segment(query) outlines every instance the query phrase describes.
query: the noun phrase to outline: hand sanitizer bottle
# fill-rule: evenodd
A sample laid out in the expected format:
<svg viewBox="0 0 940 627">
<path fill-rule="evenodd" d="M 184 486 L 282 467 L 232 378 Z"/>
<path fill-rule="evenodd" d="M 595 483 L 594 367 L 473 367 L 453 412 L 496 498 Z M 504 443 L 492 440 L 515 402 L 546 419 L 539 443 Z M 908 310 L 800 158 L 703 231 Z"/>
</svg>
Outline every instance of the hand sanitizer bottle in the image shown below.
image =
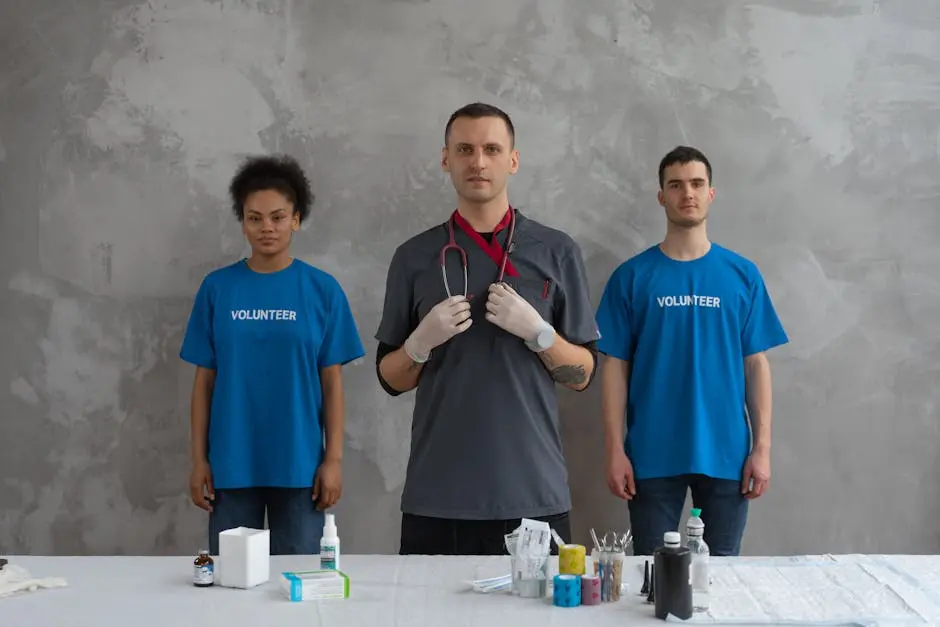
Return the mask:
<svg viewBox="0 0 940 627">
<path fill-rule="evenodd" d="M 709 609 L 710 591 L 710 577 L 709 566 L 710 550 L 704 539 L 704 523 L 700 517 L 701 510 L 697 508 L 692 508 L 687 524 L 687 545 L 691 551 L 691 574 L 693 611 L 697 613 L 705 612 Z"/>
<path fill-rule="evenodd" d="M 340 540 L 337 533 L 334 515 L 328 512 L 325 516 L 325 523 L 320 545 L 320 566 L 322 570 L 340 570 Z"/>
</svg>

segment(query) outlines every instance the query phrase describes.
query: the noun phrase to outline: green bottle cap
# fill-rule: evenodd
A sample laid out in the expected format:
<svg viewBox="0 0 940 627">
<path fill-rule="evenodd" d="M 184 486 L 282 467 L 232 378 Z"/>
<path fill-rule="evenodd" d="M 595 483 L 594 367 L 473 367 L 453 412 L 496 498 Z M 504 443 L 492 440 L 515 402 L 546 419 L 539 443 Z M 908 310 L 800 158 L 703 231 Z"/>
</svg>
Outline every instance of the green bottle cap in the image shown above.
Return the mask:
<svg viewBox="0 0 940 627">
<path fill-rule="evenodd" d="M 698 517 L 700 516 L 701 510 L 702 509 L 696 508 L 692 508 L 690 512 L 691 516 Z"/>
</svg>

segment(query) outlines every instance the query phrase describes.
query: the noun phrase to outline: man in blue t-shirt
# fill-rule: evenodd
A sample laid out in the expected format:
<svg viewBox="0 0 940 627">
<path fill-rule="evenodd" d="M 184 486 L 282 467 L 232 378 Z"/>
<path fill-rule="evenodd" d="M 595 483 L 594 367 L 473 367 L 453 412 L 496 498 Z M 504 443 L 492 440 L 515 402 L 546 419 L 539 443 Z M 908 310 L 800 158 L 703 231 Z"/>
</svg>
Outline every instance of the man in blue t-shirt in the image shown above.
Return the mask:
<svg viewBox="0 0 940 627">
<path fill-rule="evenodd" d="M 788 342 L 756 264 L 708 240 L 705 225 L 713 195 L 711 164 L 699 150 L 680 146 L 663 157 L 659 169 L 659 202 L 665 209 L 667 228 L 665 239 L 621 264 L 607 282 L 596 316 L 601 335 L 597 349 L 607 356 L 602 375 L 603 412 L 608 486 L 614 495 L 628 500 L 636 555 L 648 555 L 663 543 L 663 534 L 679 526 L 688 489 L 705 525 L 705 539 L 713 555 L 738 555 L 746 522 L 749 500 L 761 496 L 769 485 L 771 433 L 771 373 L 765 351 Z M 627 432 L 624 439 L 624 412 Z"/>
<path fill-rule="evenodd" d="M 267 515 L 271 554 L 318 554 L 324 523 L 323 511 L 338 502 L 342 492 L 341 463 L 343 450 L 344 406 L 341 366 L 365 354 L 344 290 L 331 275 L 291 256 L 289 246 L 293 236 L 309 213 L 313 197 L 306 177 L 294 159 L 263 157 L 249 160 L 235 176 L 229 188 L 235 214 L 251 249 L 251 256 L 207 274 L 198 291 L 181 350 L 181 358 L 196 366 L 191 407 L 192 466 L 189 489 L 194 503 L 209 512 L 209 552 L 218 554 L 218 532 L 237 527 L 264 528 Z"/>
</svg>

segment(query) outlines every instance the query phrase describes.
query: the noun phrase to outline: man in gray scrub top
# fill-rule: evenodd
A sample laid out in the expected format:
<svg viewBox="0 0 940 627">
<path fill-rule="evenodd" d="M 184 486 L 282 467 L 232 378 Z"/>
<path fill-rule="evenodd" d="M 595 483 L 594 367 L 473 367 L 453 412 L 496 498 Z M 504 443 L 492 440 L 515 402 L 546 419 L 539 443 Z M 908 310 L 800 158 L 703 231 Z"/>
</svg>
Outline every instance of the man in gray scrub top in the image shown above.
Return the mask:
<svg viewBox="0 0 940 627">
<path fill-rule="evenodd" d="M 457 208 L 447 221 L 409 239 L 396 249 L 388 272 L 383 314 L 378 330 L 377 374 L 384 389 L 393 396 L 417 388 L 408 469 L 402 497 L 401 554 L 505 554 L 503 535 L 518 526 L 521 517 L 548 521 L 566 542 L 571 540 L 568 514 L 571 504 L 557 412 L 556 382 L 578 391 L 586 389 L 595 371 L 597 333 L 581 252 L 572 237 L 539 223 L 509 206 L 506 180 L 519 169 L 514 128 L 508 114 L 493 106 L 475 102 L 456 111 L 446 125 L 441 167 L 449 173 L 458 197 Z"/>
</svg>

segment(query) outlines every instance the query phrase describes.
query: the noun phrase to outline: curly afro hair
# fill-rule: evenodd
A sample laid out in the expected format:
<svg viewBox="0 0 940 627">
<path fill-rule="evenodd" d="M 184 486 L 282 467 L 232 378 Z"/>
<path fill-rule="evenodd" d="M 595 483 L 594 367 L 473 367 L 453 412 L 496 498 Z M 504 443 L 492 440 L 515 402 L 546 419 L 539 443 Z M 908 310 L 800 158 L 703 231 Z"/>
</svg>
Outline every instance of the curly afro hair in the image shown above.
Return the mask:
<svg viewBox="0 0 940 627">
<path fill-rule="evenodd" d="M 244 204 L 249 195 L 257 191 L 273 190 L 283 194 L 292 204 L 302 223 L 308 217 L 314 197 L 309 180 L 296 160 L 286 155 L 251 157 L 243 163 L 231 181 L 229 189 L 233 210 L 240 223 L 244 218 Z"/>
</svg>

